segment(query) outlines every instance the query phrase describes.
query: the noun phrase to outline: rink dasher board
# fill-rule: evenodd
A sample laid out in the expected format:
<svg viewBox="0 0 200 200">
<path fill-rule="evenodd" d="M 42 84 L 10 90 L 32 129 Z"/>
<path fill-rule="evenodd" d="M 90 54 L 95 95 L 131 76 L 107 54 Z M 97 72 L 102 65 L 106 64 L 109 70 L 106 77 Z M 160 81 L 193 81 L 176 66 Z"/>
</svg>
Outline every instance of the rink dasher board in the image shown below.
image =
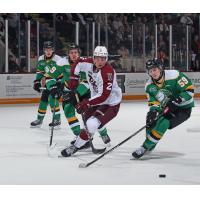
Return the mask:
<svg viewBox="0 0 200 200">
<path fill-rule="evenodd" d="M 18 104 L 35 103 L 39 102 L 40 94 L 37 92 L 33 90 L 33 82 L 35 78 L 35 74 L 0 74 L 0 104 Z M 123 94 L 123 99 L 126 100 L 133 100 L 146 99 L 146 95 L 144 91 L 146 81 L 148 80 L 148 75 L 145 73 L 117 73 L 117 81 L 122 90 Z M 200 72 L 185 72 L 185 73 L 192 81 L 195 87 L 195 97 L 200 97 Z"/>
</svg>

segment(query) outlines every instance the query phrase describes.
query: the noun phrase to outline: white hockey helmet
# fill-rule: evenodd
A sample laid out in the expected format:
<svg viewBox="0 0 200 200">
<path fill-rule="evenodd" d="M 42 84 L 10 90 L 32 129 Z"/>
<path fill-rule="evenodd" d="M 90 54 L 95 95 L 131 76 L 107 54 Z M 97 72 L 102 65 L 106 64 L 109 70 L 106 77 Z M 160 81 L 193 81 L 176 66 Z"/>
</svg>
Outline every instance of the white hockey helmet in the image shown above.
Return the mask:
<svg viewBox="0 0 200 200">
<path fill-rule="evenodd" d="M 98 46 L 94 49 L 93 56 L 94 58 L 95 56 L 98 57 L 106 57 L 106 62 L 108 58 L 108 52 L 106 47 L 104 46 Z"/>
</svg>

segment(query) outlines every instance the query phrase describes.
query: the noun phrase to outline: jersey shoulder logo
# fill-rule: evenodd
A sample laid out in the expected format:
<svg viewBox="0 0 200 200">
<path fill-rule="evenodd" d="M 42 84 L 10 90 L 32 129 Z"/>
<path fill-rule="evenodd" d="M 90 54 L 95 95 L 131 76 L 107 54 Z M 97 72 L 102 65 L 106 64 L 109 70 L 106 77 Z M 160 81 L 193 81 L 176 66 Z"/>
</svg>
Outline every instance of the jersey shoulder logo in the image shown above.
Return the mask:
<svg viewBox="0 0 200 200">
<path fill-rule="evenodd" d="M 156 92 L 157 90 L 157 88 L 155 87 L 150 87 L 149 90 L 149 92 Z"/>
</svg>

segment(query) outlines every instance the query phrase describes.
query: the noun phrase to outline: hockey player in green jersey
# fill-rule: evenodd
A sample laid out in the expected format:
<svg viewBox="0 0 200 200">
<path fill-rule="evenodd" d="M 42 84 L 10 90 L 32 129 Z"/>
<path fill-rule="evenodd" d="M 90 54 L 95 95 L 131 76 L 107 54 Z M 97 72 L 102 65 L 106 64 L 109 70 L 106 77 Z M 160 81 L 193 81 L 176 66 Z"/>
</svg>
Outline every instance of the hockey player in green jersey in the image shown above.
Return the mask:
<svg viewBox="0 0 200 200">
<path fill-rule="evenodd" d="M 49 83 L 52 82 L 52 78 L 55 78 L 56 80 L 57 81 L 63 77 L 63 74 L 58 70 L 56 66 L 56 62 L 61 59 L 61 57 L 57 55 L 54 54 L 54 47 L 52 42 L 50 41 L 45 41 L 43 47 L 44 55 L 40 56 L 38 60 L 36 76 L 36 78 L 34 81 L 34 87 L 33 87 L 38 93 L 42 92 L 38 110 L 37 120 L 31 122 L 31 127 L 40 127 L 42 124 L 47 108 L 49 102 L 51 109 L 52 113 L 55 107 L 55 115 L 54 124 L 51 123 L 49 124 L 50 128 L 53 124 L 55 128 L 58 128 L 60 124 L 60 111 L 58 99 L 54 98 L 49 94 L 54 91 L 54 87 L 53 86 L 54 84 Z M 41 87 L 43 87 L 43 90 L 41 90 Z M 47 85 L 49 86 L 47 89 Z M 40 83 L 43 82 L 42 84 Z"/>
<path fill-rule="evenodd" d="M 65 85 L 65 89 L 63 93 L 63 108 L 65 115 L 65 116 L 72 131 L 76 137 L 80 134 L 81 129 L 80 128 L 80 124 L 75 112 L 75 106 L 77 103 L 76 99 L 74 98 L 74 94 L 77 94 L 80 99 L 80 101 L 83 99 L 88 98 L 90 97 L 90 93 L 89 86 L 86 79 L 86 74 L 83 72 L 80 73 L 79 76 L 75 75 L 74 72 L 76 65 L 80 62 L 84 62 L 85 58 L 80 57 L 80 50 L 78 46 L 73 43 L 69 45 L 68 50 L 68 58 L 66 57 L 59 61 L 57 65 L 64 66 L 66 70 L 67 68 L 65 67 L 70 65 L 70 74 L 67 72 L 64 73 L 64 77 L 63 77 Z M 104 143 L 109 145 L 110 139 L 107 133 L 107 129 L 103 126 L 102 128 L 98 130 Z M 72 141 L 72 145 L 74 143 L 75 139 Z M 87 146 L 89 143 L 84 146 L 84 147 L 88 147 Z"/>
<path fill-rule="evenodd" d="M 146 66 L 147 71 L 150 77 L 146 84 L 145 89 L 148 98 L 148 102 L 150 109 L 147 114 L 146 121 L 146 138 L 144 142 L 141 147 L 135 150 L 131 155 L 136 159 L 137 159 L 148 153 L 152 151 L 168 129 L 172 129 L 181 124 L 190 118 L 192 107 L 194 107 L 193 94 L 194 96 L 194 88 L 190 79 L 185 75 L 177 70 L 164 70 L 161 61 L 157 59 L 147 61 Z"/>
</svg>

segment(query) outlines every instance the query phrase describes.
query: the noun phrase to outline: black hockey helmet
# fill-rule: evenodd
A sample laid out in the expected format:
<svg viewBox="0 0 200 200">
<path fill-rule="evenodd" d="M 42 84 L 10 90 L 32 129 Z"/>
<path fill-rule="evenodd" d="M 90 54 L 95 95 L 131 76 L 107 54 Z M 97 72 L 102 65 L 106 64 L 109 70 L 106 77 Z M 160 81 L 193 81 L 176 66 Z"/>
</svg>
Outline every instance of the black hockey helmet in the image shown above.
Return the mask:
<svg viewBox="0 0 200 200">
<path fill-rule="evenodd" d="M 80 47 L 74 43 L 70 43 L 68 46 L 68 54 L 70 50 L 77 49 L 80 54 Z"/>
<path fill-rule="evenodd" d="M 158 67 L 156 68 L 159 68 L 162 72 L 163 70 L 163 65 L 161 60 L 156 58 L 152 59 L 151 59 L 146 62 L 146 69 L 148 73 L 150 69 Z"/>
<path fill-rule="evenodd" d="M 52 41 L 45 41 L 43 45 L 43 50 L 47 48 L 52 48 L 54 52 L 54 46 Z"/>
<path fill-rule="evenodd" d="M 154 58 L 155 59 L 151 59 L 146 62 L 146 69 L 148 74 L 149 74 L 149 70 L 153 68 L 159 68 L 161 72 L 160 71 L 160 76 L 158 80 L 159 80 L 163 77 L 164 73 L 164 69 L 162 61 L 160 59 Z"/>
</svg>

